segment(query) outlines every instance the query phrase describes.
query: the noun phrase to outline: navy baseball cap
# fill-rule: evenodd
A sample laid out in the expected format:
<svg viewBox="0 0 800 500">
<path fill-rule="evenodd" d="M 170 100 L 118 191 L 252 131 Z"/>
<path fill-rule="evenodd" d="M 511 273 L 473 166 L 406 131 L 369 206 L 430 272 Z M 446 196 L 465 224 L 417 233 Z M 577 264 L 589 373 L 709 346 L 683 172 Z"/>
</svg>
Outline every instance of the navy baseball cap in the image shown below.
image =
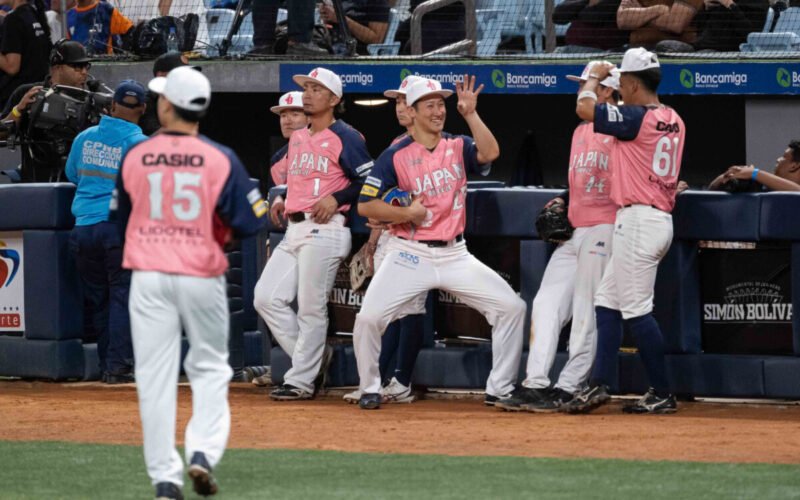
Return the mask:
<svg viewBox="0 0 800 500">
<path fill-rule="evenodd" d="M 119 104 L 129 108 L 134 108 L 140 106 L 146 102 L 146 91 L 143 85 L 134 80 L 124 80 L 115 89 L 113 100 Z"/>
</svg>

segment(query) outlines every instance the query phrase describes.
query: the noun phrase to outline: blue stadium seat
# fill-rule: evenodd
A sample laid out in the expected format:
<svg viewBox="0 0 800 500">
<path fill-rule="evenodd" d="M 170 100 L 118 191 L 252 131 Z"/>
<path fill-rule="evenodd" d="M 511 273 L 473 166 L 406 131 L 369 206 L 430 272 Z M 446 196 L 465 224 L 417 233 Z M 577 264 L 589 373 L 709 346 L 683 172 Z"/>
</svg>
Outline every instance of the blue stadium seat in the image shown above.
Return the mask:
<svg viewBox="0 0 800 500">
<path fill-rule="evenodd" d="M 408 19 L 412 15 L 409 11 L 410 5 L 410 0 L 398 0 L 395 5 L 390 10 L 388 28 L 383 43 L 369 44 L 367 48 L 368 53 L 373 56 L 392 55 L 398 55 L 401 47 L 401 43 L 394 40 L 400 23 Z"/>
<path fill-rule="evenodd" d="M 545 26 L 544 11 L 544 2 L 540 0 L 479 0 L 476 4 L 476 14 L 479 26 L 483 26 L 479 34 L 478 47 L 478 55 L 487 56 L 494 55 L 503 40 L 511 37 L 520 36 L 525 39 L 526 54 L 530 55 L 543 52 L 543 39 Z"/>
<path fill-rule="evenodd" d="M 235 18 L 235 11 L 228 9 L 210 9 L 206 11 L 206 16 L 209 35 L 209 55 L 217 55 L 217 49 L 224 39 L 232 26 Z"/>
<path fill-rule="evenodd" d="M 772 51 L 800 51 L 800 7 L 791 7 L 780 13 L 776 24 L 772 32 L 769 32 L 775 14 L 774 10 L 770 7 L 767 17 L 763 32 L 759 33 L 752 33 L 748 35 L 747 42 L 740 45 L 740 51 L 745 52 Z"/>
</svg>

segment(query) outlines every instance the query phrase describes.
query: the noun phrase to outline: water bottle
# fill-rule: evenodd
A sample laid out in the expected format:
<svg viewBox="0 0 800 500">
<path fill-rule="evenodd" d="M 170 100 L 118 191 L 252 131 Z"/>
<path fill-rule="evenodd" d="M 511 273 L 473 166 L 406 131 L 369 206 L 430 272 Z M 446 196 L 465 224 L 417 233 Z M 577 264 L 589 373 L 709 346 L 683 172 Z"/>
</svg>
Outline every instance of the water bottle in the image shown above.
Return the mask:
<svg viewBox="0 0 800 500">
<path fill-rule="evenodd" d="M 175 27 L 171 27 L 168 35 L 167 42 L 167 52 L 179 51 L 179 45 L 178 38 Z"/>
</svg>

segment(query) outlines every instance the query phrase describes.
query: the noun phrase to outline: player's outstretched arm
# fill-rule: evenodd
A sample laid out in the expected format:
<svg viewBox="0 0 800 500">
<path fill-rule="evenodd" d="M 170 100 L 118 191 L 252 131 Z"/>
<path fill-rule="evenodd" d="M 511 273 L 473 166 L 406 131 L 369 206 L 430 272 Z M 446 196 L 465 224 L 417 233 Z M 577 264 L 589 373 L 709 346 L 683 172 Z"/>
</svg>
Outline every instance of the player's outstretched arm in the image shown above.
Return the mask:
<svg viewBox="0 0 800 500">
<path fill-rule="evenodd" d="M 428 210 L 423 206 L 421 197 L 416 197 L 409 207 L 394 206 L 378 199 L 358 203 L 358 211 L 361 216 L 390 224 L 402 224 L 407 223 L 420 224 L 424 219 Z"/>
<path fill-rule="evenodd" d="M 457 110 L 463 116 L 469 127 L 477 149 L 478 163 L 483 164 L 490 163 L 499 157 L 500 151 L 499 145 L 495 137 L 479 116 L 477 112 L 477 100 L 479 93 L 483 90 L 484 86 L 482 83 L 476 90 L 475 86 L 476 78 L 475 76 L 464 75 L 463 82 L 456 82 L 456 90 L 458 98 Z"/>
<path fill-rule="evenodd" d="M 742 180 L 753 179 L 773 191 L 800 191 L 800 185 L 792 181 L 759 169 L 755 169 L 753 165 L 747 166 L 731 166 L 724 175 L 729 178 L 734 178 Z"/>
</svg>

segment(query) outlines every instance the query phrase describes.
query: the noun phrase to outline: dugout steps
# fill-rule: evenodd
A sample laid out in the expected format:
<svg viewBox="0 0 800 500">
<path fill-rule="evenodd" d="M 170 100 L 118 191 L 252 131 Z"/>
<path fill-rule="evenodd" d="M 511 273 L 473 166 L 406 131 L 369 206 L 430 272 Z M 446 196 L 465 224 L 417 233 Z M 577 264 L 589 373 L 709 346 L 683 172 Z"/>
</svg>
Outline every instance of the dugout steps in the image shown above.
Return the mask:
<svg viewBox="0 0 800 500">
<path fill-rule="evenodd" d="M 673 245 L 660 267 L 656 287 L 655 313 L 667 340 L 669 373 L 676 393 L 697 396 L 751 398 L 800 398 L 800 320 L 793 316 L 793 352 L 783 356 L 717 354 L 703 353 L 698 240 L 788 242 L 790 246 L 792 288 L 800 288 L 800 221 L 797 217 L 800 195 L 789 193 L 732 194 L 690 191 L 680 195 L 673 216 L 675 235 Z M 21 231 L 24 244 L 23 270 L 25 281 L 25 333 L 0 333 L 0 376 L 68 380 L 89 380 L 98 378 L 95 345 L 84 344 L 79 281 L 66 244 L 73 221 L 69 210 L 75 187 L 69 184 L 0 185 L 0 231 Z M 471 185 L 467 205 L 467 239 L 507 238 L 519 242 L 520 294 L 530 305 L 553 247 L 539 240 L 532 222 L 540 210 L 559 190 L 500 188 L 497 184 Z M 275 246 L 283 235 L 274 227 L 269 233 L 245 241 L 229 255 L 232 271 L 228 273 L 231 316 L 231 362 L 236 370 L 249 365 L 271 364 L 275 380 L 279 382 L 288 367 L 289 359 L 280 349 L 265 341 L 265 328 L 252 307 L 252 291 L 266 256 L 266 240 Z M 434 347 L 430 336 L 418 360 L 414 383 L 421 386 L 482 390 L 491 367 L 491 353 L 489 345 Z M 329 375 L 332 386 L 354 386 L 358 381 L 352 346 L 338 339 Z M 636 354 L 621 353 L 616 391 L 637 393 L 645 390 L 642 366 Z M 553 379 L 565 362 L 566 353 L 560 351 L 553 368 Z M 363 219 L 355 217 L 353 234 L 366 235 Z M 791 297 L 793 307 L 800 299 L 800 293 Z M 525 356 L 520 365 L 520 376 L 524 376 Z M 434 321 L 429 311 L 428 326 Z"/>
</svg>

